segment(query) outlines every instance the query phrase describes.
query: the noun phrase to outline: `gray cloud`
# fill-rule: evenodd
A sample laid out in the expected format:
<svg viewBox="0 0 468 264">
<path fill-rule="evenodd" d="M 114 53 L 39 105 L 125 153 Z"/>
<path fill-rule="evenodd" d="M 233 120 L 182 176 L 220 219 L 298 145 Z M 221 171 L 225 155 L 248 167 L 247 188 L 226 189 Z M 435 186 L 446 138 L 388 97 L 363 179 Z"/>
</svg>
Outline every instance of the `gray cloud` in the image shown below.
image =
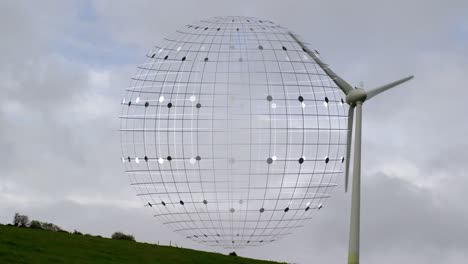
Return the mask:
<svg viewBox="0 0 468 264">
<path fill-rule="evenodd" d="M 415 80 L 367 103 L 364 112 L 362 239 L 362 260 L 369 263 L 464 263 L 468 258 L 467 226 L 468 212 L 464 203 L 464 191 L 468 185 L 466 163 L 467 106 L 464 101 L 468 94 L 463 85 L 468 82 L 468 21 L 465 16 L 468 6 L 465 1 L 450 1 L 445 3 L 434 1 L 395 1 L 384 3 L 365 1 L 342 3 L 331 1 L 297 1 L 293 3 L 276 1 L 241 1 L 231 2 L 207 1 L 173 1 L 166 3 L 151 1 L 115 1 L 65 2 L 61 1 L 21 2 L 4 1 L 0 3 L 0 30 L 5 38 L 0 44 L 0 49 L 4 52 L 0 68 L 1 99 L 0 115 L 0 221 L 7 222 L 17 210 L 36 218 L 57 223 L 63 227 L 107 236 L 116 230 L 134 233 L 139 240 L 152 242 L 173 240 L 182 245 L 205 250 L 220 250 L 215 248 L 207 248 L 183 239 L 155 221 L 134 194 L 119 161 L 118 115 L 120 110 L 118 103 L 130 76 L 151 46 L 183 25 L 206 17 L 222 15 L 251 15 L 270 19 L 299 33 L 323 54 L 323 58 L 341 75 L 356 84 L 363 79 L 367 88 L 410 74 L 416 74 Z M 273 244 L 240 251 L 242 255 L 302 263 L 319 262 L 342 263 L 346 260 L 349 205 L 349 194 L 343 194 L 339 188 L 334 197 L 302 230 Z"/>
</svg>

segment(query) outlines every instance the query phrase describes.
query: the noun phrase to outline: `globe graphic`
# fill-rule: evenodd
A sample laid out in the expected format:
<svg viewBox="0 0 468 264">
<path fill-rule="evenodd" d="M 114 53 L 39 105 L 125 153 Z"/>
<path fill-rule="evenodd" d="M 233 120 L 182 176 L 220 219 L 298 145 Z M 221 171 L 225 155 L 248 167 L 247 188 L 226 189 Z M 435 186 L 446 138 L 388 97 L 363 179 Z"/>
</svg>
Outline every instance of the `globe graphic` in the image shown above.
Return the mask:
<svg viewBox="0 0 468 264">
<path fill-rule="evenodd" d="M 120 135 L 124 167 L 138 196 L 160 222 L 187 238 L 200 243 L 234 249 L 260 245 L 275 241 L 301 227 L 321 209 L 343 171 L 345 156 L 348 106 L 344 104 L 341 91 L 314 61 L 292 38 L 286 29 L 270 21 L 251 17 L 214 17 L 183 27 L 150 50 L 132 78 L 122 103 Z"/>
</svg>

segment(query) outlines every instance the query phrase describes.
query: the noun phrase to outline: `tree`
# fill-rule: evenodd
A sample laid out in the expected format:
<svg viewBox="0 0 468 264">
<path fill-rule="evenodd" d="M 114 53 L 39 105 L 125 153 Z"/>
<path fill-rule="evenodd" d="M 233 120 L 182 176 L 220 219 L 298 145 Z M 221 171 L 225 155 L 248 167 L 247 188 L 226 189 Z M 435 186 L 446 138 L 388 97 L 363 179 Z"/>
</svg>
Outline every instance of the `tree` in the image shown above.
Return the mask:
<svg viewBox="0 0 468 264">
<path fill-rule="evenodd" d="M 19 227 L 25 227 L 29 226 L 29 220 L 28 216 L 24 215 L 20 215 L 19 213 L 15 213 L 13 221 L 13 225 Z"/>
<path fill-rule="evenodd" d="M 133 235 L 123 234 L 125 233 L 120 232 L 116 232 L 114 233 L 113 233 L 111 237 L 112 239 L 121 240 L 135 241 L 135 239 Z"/>
</svg>

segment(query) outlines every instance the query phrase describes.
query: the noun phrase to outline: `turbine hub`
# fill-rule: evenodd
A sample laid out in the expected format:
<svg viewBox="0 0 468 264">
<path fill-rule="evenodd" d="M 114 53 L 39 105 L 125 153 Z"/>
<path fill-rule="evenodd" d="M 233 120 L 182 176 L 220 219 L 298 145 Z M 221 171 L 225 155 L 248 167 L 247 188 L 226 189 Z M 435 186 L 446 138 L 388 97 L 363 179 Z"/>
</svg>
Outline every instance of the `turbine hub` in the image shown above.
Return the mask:
<svg viewBox="0 0 468 264">
<path fill-rule="evenodd" d="M 356 88 L 356 89 L 350 91 L 346 96 L 346 102 L 350 105 L 356 104 L 358 102 L 363 102 L 366 100 L 367 96 L 367 94 L 365 90 L 360 88 Z"/>
</svg>

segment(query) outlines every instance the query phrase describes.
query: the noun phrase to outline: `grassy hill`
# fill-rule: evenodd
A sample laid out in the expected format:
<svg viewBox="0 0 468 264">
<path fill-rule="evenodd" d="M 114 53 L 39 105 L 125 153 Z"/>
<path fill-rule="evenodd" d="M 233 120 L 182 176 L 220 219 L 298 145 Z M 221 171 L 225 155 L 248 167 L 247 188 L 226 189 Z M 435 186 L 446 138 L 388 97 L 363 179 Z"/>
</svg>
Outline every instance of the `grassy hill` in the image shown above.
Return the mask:
<svg viewBox="0 0 468 264">
<path fill-rule="evenodd" d="M 150 244 L 96 237 L 87 235 L 78 235 L 61 232 L 53 232 L 49 231 L 0 225 L 0 263 L 78 263 L 82 264 L 87 263 L 152 263 L 157 264 L 161 263 L 168 264 L 172 263 L 191 264 L 238 264 L 242 263 L 249 264 L 266 264 L 271 262 L 250 259 L 200 251 L 164 246 L 159 246 Z"/>
</svg>

